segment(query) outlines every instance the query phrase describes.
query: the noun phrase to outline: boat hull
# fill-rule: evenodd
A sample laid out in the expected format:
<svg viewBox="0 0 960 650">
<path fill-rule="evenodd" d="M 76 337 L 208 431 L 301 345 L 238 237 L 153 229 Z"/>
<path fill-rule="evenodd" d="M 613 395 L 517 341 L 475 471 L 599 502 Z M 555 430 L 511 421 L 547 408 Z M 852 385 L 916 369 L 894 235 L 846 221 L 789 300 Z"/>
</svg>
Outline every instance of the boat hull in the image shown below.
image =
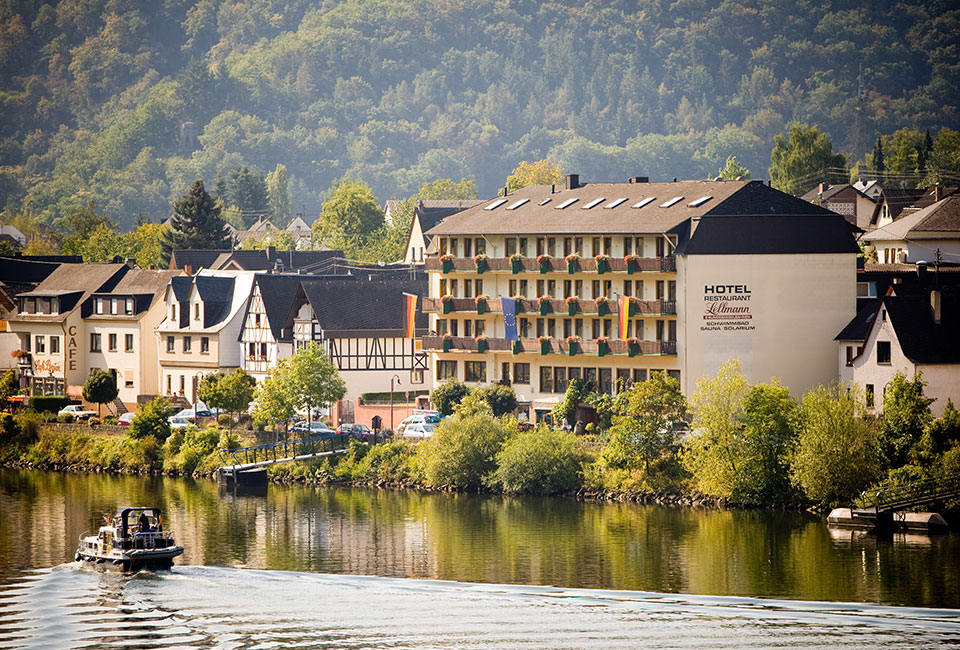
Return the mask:
<svg viewBox="0 0 960 650">
<path fill-rule="evenodd" d="M 86 568 L 101 571 L 128 573 L 132 573 L 145 570 L 150 571 L 171 569 L 174 564 L 173 559 L 183 553 L 183 547 L 175 546 L 159 550 L 146 552 L 142 551 L 114 556 L 115 555 L 101 556 L 84 554 L 78 551 L 75 558 Z"/>
</svg>

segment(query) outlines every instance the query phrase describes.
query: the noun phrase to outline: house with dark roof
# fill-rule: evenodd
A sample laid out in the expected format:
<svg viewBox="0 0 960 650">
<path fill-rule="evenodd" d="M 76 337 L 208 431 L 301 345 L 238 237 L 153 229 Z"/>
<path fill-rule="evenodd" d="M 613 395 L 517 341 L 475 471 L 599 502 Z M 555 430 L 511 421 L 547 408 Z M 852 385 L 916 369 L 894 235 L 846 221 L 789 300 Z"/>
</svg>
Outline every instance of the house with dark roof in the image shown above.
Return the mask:
<svg viewBox="0 0 960 650">
<path fill-rule="evenodd" d="M 414 215 L 408 235 L 403 262 L 407 264 L 423 264 L 425 252 L 429 248 L 429 243 L 423 234 L 435 226 L 445 218 L 456 213 L 484 202 L 480 200 L 420 200 L 415 207 Z"/>
<path fill-rule="evenodd" d="M 281 359 L 290 357 L 293 352 L 293 331 L 285 326 L 304 277 L 298 274 L 268 274 L 258 273 L 254 279 L 252 290 L 244 311 L 243 326 L 239 340 L 242 351 L 241 367 L 249 373 L 259 382 L 265 379 L 269 371 Z"/>
<path fill-rule="evenodd" d="M 293 250 L 281 251 L 269 246 L 264 249 L 252 250 L 221 250 L 217 249 L 195 250 L 177 250 L 172 253 L 170 267 L 183 270 L 189 274 L 197 273 L 200 269 L 249 271 L 304 272 L 312 273 L 344 259 L 343 251 L 325 250 Z"/>
<path fill-rule="evenodd" d="M 60 262 L 37 261 L 19 256 L 12 257 L 0 257 L 0 369 L 17 368 L 19 364 L 13 353 L 21 348 L 20 336 L 10 331 L 6 320 L 8 315 L 18 310 L 18 296 L 33 289 L 44 280 L 59 266 Z"/>
<path fill-rule="evenodd" d="M 851 223 L 862 230 L 870 229 L 870 221 L 876 206 L 876 202 L 853 185 L 848 184 L 836 185 L 829 185 L 821 182 L 817 187 L 803 195 L 802 199 L 815 204 L 842 215 Z"/>
<path fill-rule="evenodd" d="M 910 188 L 884 189 L 881 193 L 870 220 L 870 225 L 866 230 L 884 227 L 903 217 L 911 214 L 956 193 L 957 188 L 946 188 L 938 185 L 930 188 Z"/>
<path fill-rule="evenodd" d="M 180 276 L 172 278 L 166 288 L 164 296 L 165 318 L 156 328 L 160 381 L 159 392 L 164 395 L 182 398 L 190 403 L 196 402 L 196 390 L 201 378 L 210 372 L 229 371 L 242 366 L 242 356 L 238 342 L 242 328 L 244 310 L 252 289 L 255 273 L 250 271 L 222 270 L 202 270 L 191 276 Z"/>
<path fill-rule="evenodd" d="M 877 262 L 884 264 L 914 264 L 918 261 L 960 264 L 960 195 L 953 194 L 916 211 L 901 215 L 899 219 L 863 235 L 860 239 L 875 250 Z"/>
<path fill-rule="evenodd" d="M 929 276 L 926 285 L 891 285 L 886 295 L 867 303 L 836 337 L 840 350 L 840 378 L 845 381 L 864 387 L 867 408 L 876 413 L 882 411 L 884 395 L 891 379 L 898 371 L 911 380 L 920 372 L 925 383 L 924 395 L 935 399 L 930 408 L 937 417 L 942 415 L 948 399 L 960 405 L 960 341 L 956 335 L 960 330 L 960 286 L 954 284 L 938 287 L 934 278 Z"/>
<path fill-rule="evenodd" d="M 751 382 L 766 381 L 776 375 L 796 393 L 837 378 L 834 336 L 856 314 L 856 228 L 838 214 L 755 181 L 687 181 L 654 184 L 639 176 L 624 183 L 585 183 L 571 173 L 563 186 L 529 186 L 449 216 L 425 233 L 434 252 L 425 254 L 430 294 L 423 301 L 431 333 L 423 338 L 423 349 L 430 353 L 434 385 L 451 377 L 474 385 L 495 382 L 513 385 L 528 417 L 542 417 L 562 398 L 571 379 L 586 379 L 608 394 L 661 370 L 678 379 L 684 393 L 692 390 L 698 378 L 711 375 L 730 357 L 738 358 Z"/>
</svg>

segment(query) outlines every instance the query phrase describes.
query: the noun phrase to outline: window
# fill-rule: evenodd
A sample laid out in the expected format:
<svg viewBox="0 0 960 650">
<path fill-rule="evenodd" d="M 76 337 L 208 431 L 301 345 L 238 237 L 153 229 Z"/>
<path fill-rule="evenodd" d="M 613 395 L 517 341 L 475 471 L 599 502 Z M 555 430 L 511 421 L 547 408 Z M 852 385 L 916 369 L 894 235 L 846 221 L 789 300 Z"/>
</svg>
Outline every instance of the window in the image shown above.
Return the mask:
<svg viewBox="0 0 960 650">
<path fill-rule="evenodd" d="M 528 296 L 528 280 L 520 280 L 520 295 L 525 298 L 529 297 Z"/>
<path fill-rule="evenodd" d="M 167 336 L 167 340 L 166 351 L 170 353 L 174 352 L 175 348 L 175 336 Z"/>
<path fill-rule="evenodd" d="M 667 376 L 679 382 L 681 378 L 681 371 L 679 370 L 667 370 Z"/>
<path fill-rule="evenodd" d="M 563 253 L 564 257 L 571 254 L 573 251 L 572 247 L 573 241 L 571 237 L 563 237 Z"/>
<path fill-rule="evenodd" d="M 632 295 L 632 280 L 623 280 L 623 295 L 628 297 Z"/>
<path fill-rule="evenodd" d="M 438 319 L 436 322 L 436 331 L 437 335 L 441 336 L 447 332 L 447 321 L 443 319 Z"/>
<path fill-rule="evenodd" d="M 664 320 L 656 320 L 656 341 L 664 341 L 665 322 Z"/>
<path fill-rule="evenodd" d="M 581 378 L 581 369 L 577 367 L 571 367 L 567 369 L 568 379 L 569 381 L 578 380 Z"/>
<path fill-rule="evenodd" d="M 547 237 L 547 254 L 552 257 L 556 257 L 556 238 L 552 237 Z"/>
<path fill-rule="evenodd" d="M 636 203 L 631 206 L 632 208 L 637 209 L 642 208 L 655 200 L 655 197 L 648 197 Z"/>
<path fill-rule="evenodd" d="M 438 380 L 453 379 L 457 379 L 457 361 L 438 361 L 436 371 Z"/>
<path fill-rule="evenodd" d="M 467 298 L 473 297 L 473 285 L 472 280 L 468 279 L 464 281 L 464 297 Z"/>
<path fill-rule="evenodd" d="M 118 301 L 115 297 L 110 300 L 110 313 L 114 315 L 118 313 Z"/>
<path fill-rule="evenodd" d="M 556 280 L 547 280 L 547 289 L 546 294 L 553 298 L 556 298 Z"/>
<path fill-rule="evenodd" d="M 518 288 L 517 280 L 509 280 L 509 286 L 508 293 L 510 297 L 517 296 L 517 286 Z"/>
<path fill-rule="evenodd" d="M 134 298 L 125 298 L 125 314 L 134 314 Z"/>
<path fill-rule="evenodd" d="M 468 319 L 464 321 L 464 337 L 473 337 L 472 328 L 472 323 L 474 322 Z"/>
<path fill-rule="evenodd" d="M 184 336 L 183 341 L 183 353 L 190 353 L 192 349 L 192 336 Z"/>
<path fill-rule="evenodd" d="M 99 315 L 104 313 L 104 307 L 102 298 L 95 298 L 95 313 Z"/>
<path fill-rule="evenodd" d="M 632 384 L 631 373 L 630 369 L 616 369 L 616 391 L 619 393 L 628 390 Z"/>
<path fill-rule="evenodd" d="M 510 237 L 505 239 L 505 254 L 508 258 L 517 252 L 517 239 L 513 237 Z"/>
<path fill-rule="evenodd" d="M 567 388 L 567 369 L 564 367 L 554 367 L 554 389 L 556 393 L 566 392 Z"/>
<path fill-rule="evenodd" d="M 647 380 L 647 369 L 633 369 L 633 380 L 634 384 L 643 382 Z"/>
<path fill-rule="evenodd" d="M 547 320 L 547 335 L 552 338 L 556 338 L 556 318 L 551 318 Z"/>
<path fill-rule="evenodd" d="M 90 340 L 90 352 L 101 352 L 101 334 L 97 333 L 91 333 Z"/>
<path fill-rule="evenodd" d="M 177 305 L 172 303 L 171 308 L 171 321 L 176 321 L 177 319 Z"/>
<path fill-rule="evenodd" d="M 481 279 L 477 279 L 476 281 L 475 279 L 475 292 L 478 296 L 483 294 L 483 282 Z"/>
<path fill-rule="evenodd" d="M 607 337 L 612 337 L 612 329 L 613 319 L 603 319 L 603 335 Z"/>
<path fill-rule="evenodd" d="M 891 363 L 891 349 L 889 341 L 877 341 L 877 364 L 887 364 Z"/>
<path fill-rule="evenodd" d="M 486 240 L 482 237 L 476 239 L 475 244 L 475 251 L 477 255 L 486 253 Z"/>
<path fill-rule="evenodd" d="M 201 347 L 200 351 L 203 355 L 209 353 L 209 337 L 203 336 L 205 337 L 201 337 Z"/>
<path fill-rule="evenodd" d="M 633 237 L 624 237 L 623 242 L 624 256 L 632 254 Z"/>
<path fill-rule="evenodd" d="M 451 238 L 449 241 L 449 248 L 450 246 L 449 254 L 454 257 L 458 256 L 458 238 Z"/>
<path fill-rule="evenodd" d="M 592 241 L 592 255 L 595 256 L 601 254 L 601 239 L 598 237 L 593 237 L 591 241 Z"/>
<path fill-rule="evenodd" d="M 447 295 L 448 291 L 448 284 L 446 279 L 441 279 L 439 282 L 439 295 L 442 296 Z"/>
<path fill-rule="evenodd" d="M 540 392 L 545 393 L 549 393 L 553 392 L 553 368 L 548 366 L 540 366 Z"/>
<path fill-rule="evenodd" d="M 591 338 L 596 339 L 601 335 L 601 323 L 600 319 L 592 319 Z"/>
<path fill-rule="evenodd" d="M 536 321 L 536 337 L 540 337 L 545 335 L 545 319 L 539 317 Z"/>
<path fill-rule="evenodd" d="M 601 296 L 601 284 L 599 280 L 593 280 L 591 284 L 592 292 L 592 298 L 596 298 Z"/>
<path fill-rule="evenodd" d="M 173 393 L 172 392 L 172 375 L 167 374 L 169 375 L 166 375 L 166 390 L 167 394 Z"/>
<path fill-rule="evenodd" d="M 574 280 L 574 289 L 573 294 L 579 298 L 584 298 L 583 287 L 583 280 Z"/>
<path fill-rule="evenodd" d="M 574 320 L 574 335 L 583 338 L 583 318 L 578 318 Z"/>
<path fill-rule="evenodd" d="M 668 282 L 667 289 L 667 299 L 671 301 L 676 301 L 676 293 L 677 285 L 676 281 L 672 280 Z"/>
<path fill-rule="evenodd" d="M 185 390 L 185 376 L 180 374 L 179 379 L 179 390 L 182 394 Z"/>
<path fill-rule="evenodd" d="M 483 335 L 485 330 L 485 325 L 483 320 L 477 318 L 474 325 L 474 335 L 477 336 Z"/>
<path fill-rule="evenodd" d="M 457 297 L 459 290 L 459 284 L 458 280 L 452 279 L 454 280 L 450 280 L 450 295 Z"/>
<path fill-rule="evenodd" d="M 865 388 L 865 392 L 866 404 L 867 408 L 874 408 L 874 393 L 875 393 L 873 384 L 866 384 Z"/>
<path fill-rule="evenodd" d="M 520 327 L 520 338 L 530 338 L 530 323 L 529 319 L 525 318 L 521 318 L 519 323 Z"/>
<path fill-rule="evenodd" d="M 256 343 L 248 343 L 248 348 L 247 353 L 248 359 L 254 359 L 256 355 Z"/>
<path fill-rule="evenodd" d="M 545 280 L 537 280 L 536 285 L 537 297 L 545 295 Z"/>
<path fill-rule="evenodd" d="M 536 252 L 537 256 L 538 256 L 546 253 L 545 246 L 545 238 L 541 237 L 536 238 Z"/>
<path fill-rule="evenodd" d="M 664 294 L 665 285 L 664 281 L 658 280 L 656 283 L 656 300 L 663 300 L 665 293 Z"/>
<path fill-rule="evenodd" d="M 58 354 L 60 351 L 60 341 L 59 336 L 50 336 L 50 350 L 51 354 Z"/>
<path fill-rule="evenodd" d="M 37 354 L 41 354 L 45 353 L 45 336 L 35 336 L 35 351 Z"/>
<path fill-rule="evenodd" d="M 108 333 L 108 349 L 111 351 L 117 351 L 118 338 L 116 333 Z"/>
<path fill-rule="evenodd" d="M 260 354 L 259 352 L 260 359 L 267 359 L 268 353 L 268 348 L 267 343 L 260 343 Z"/>
<path fill-rule="evenodd" d="M 612 380 L 612 369 L 608 368 L 599 368 L 599 379 L 600 377 L 599 389 L 601 393 L 611 394 L 613 389 Z"/>
<path fill-rule="evenodd" d="M 455 319 L 451 319 L 449 322 L 450 326 L 450 330 L 451 336 L 455 337 L 459 337 L 459 321 Z"/>
<path fill-rule="evenodd" d="M 519 240 L 519 245 L 518 252 L 524 257 L 528 257 L 528 245 L 527 238 L 520 237 Z"/>
<path fill-rule="evenodd" d="M 478 361 L 465 361 L 465 381 L 470 382 L 486 382 L 486 362 Z"/>
<path fill-rule="evenodd" d="M 530 384 L 530 363 L 513 363 L 513 375 L 514 377 L 513 382 L 517 384 Z"/>
<path fill-rule="evenodd" d="M 261 325 L 261 314 L 257 313 L 255 314 L 254 315 L 254 327 L 259 328 Z"/>
<path fill-rule="evenodd" d="M 595 389 L 597 386 L 597 368 L 583 368 L 583 380 L 593 387 Z"/>
<path fill-rule="evenodd" d="M 464 238 L 463 249 L 464 249 L 463 256 L 466 257 L 473 257 L 473 249 L 472 245 L 473 241 L 471 238 Z"/>
</svg>

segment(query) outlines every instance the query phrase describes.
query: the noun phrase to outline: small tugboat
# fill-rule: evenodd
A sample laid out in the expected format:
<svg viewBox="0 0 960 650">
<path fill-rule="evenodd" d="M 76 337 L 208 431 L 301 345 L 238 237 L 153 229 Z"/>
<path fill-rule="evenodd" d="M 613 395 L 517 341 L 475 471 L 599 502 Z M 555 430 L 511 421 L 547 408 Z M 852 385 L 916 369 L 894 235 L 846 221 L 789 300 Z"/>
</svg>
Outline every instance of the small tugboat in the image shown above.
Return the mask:
<svg viewBox="0 0 960 650">
<path fill-rule="evenodd" d="M 146 507 L 129 507 L 121 509 L 114 517 L 105 516 L 106 524 L 100 527 L 97 535 L 81 534 L 75 559 L 87 567 L 110 571 L 133 572 L 148 570 L 168 569 L 173 566 L 173 559 L 183 553 L 183 547 L 175 545 L 172 533 L 163 531 L 161 512 L 158 508 Z"/>
</svg>

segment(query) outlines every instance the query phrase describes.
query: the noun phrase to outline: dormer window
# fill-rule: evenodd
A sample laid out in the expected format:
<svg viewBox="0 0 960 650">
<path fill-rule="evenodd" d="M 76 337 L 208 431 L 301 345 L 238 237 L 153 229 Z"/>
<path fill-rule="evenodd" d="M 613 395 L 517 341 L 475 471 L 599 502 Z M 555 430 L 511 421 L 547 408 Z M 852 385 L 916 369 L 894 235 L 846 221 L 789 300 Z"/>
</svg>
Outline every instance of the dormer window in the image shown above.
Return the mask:
<svg viewBox="0 0 960 650">
<path fill-rule="evenodd" d="M 195 303 L 194 306 L 194 320 L 200 320 L 200 303 Z"/>
<path fill-rule="evenodd" d="M 110 300 L 110 314 L 114 315 L 118 313 L 118 301 L 115 297 Z"/>
<path fill-rule="evenodd" d="M 125 314 L 134 314 L 134 302 L 133 298 L 125 298 Z"/>
<path fill-rule="evenodd" d="M 176 322 L 177 318 L 177 306 L 174 302 L 171 306 L 171 320 Z"/>
<path fill-rule="evenodd" d="M 104 306 L 102 298 L 95 298 L 95 313 L 99 315 L 104 313 Z"/>
</svg>

